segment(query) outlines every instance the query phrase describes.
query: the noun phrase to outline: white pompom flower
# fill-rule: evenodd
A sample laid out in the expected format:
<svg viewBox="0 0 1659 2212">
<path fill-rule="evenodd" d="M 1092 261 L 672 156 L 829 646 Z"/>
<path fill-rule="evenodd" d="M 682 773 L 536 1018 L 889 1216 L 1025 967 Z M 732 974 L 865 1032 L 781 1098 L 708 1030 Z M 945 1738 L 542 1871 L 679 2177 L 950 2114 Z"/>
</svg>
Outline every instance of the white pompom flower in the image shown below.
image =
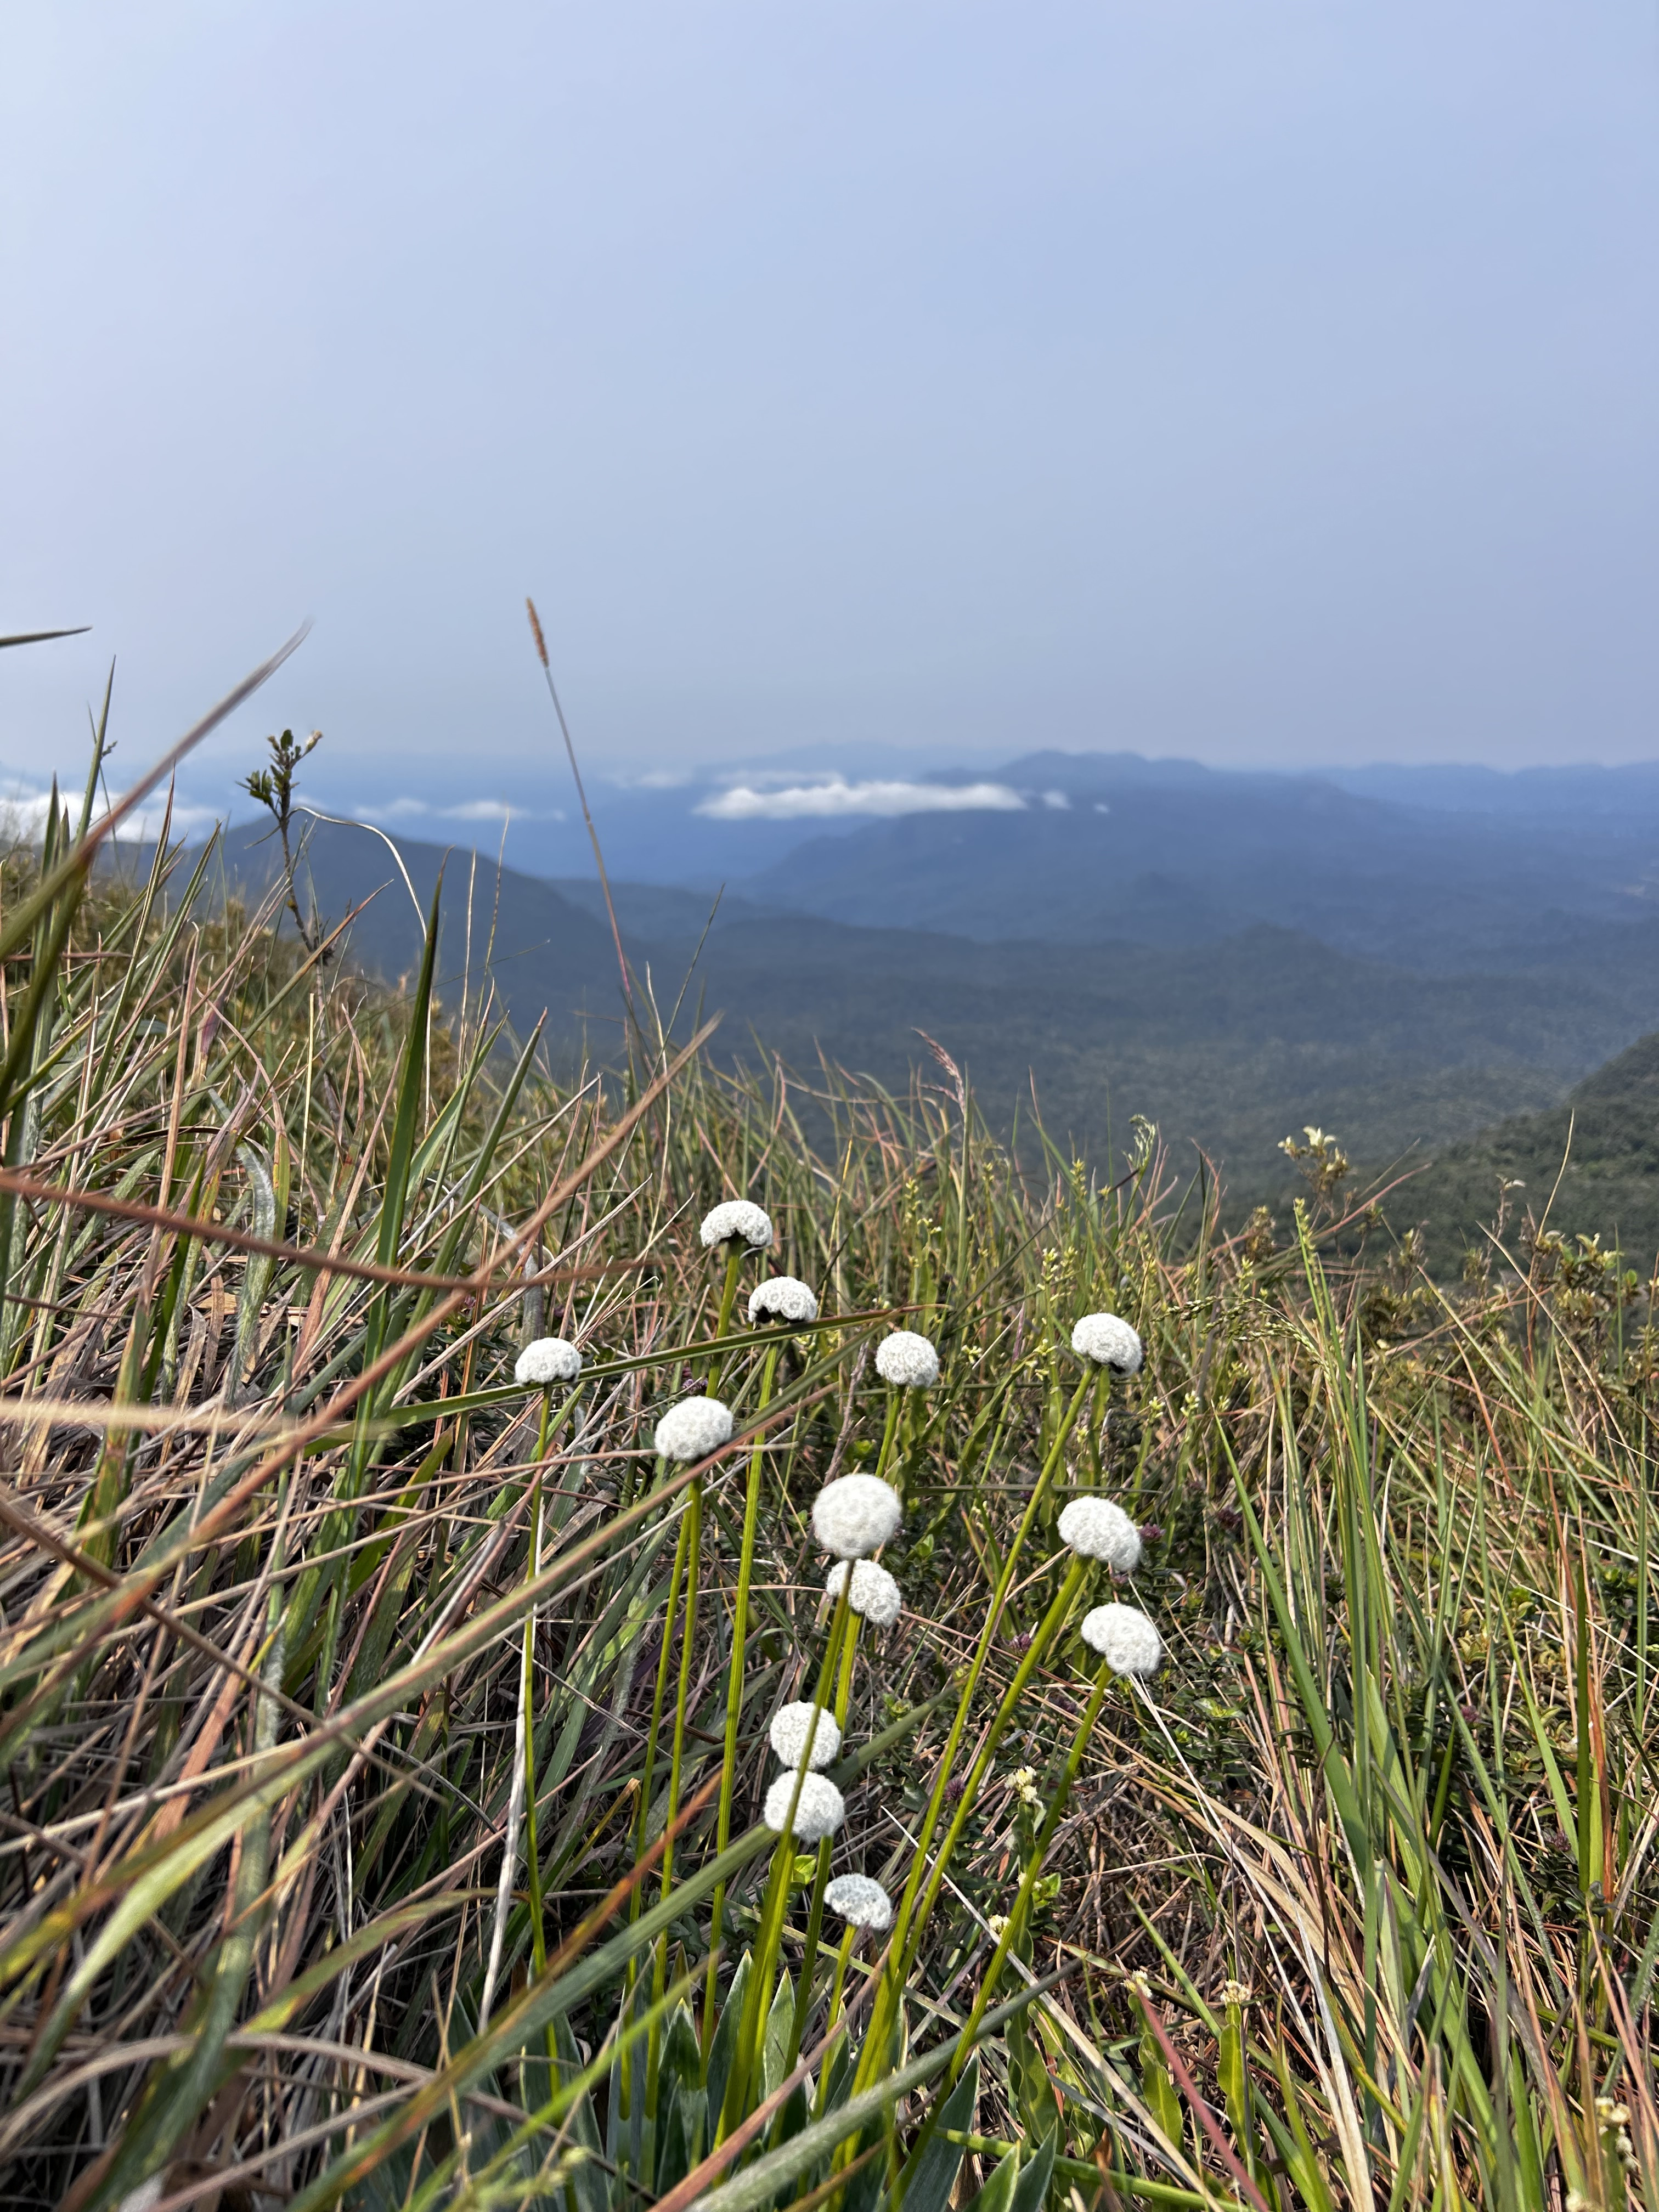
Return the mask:
<svg viewBox="0 0 1659 2212">
<path fill-rule="evenodd" d="M 1139 1530 L 1128 1515 L 1116 1504 L 1091 1493 L 1072 1498 L 1059 1516 L 1058 1532 L 1061 1540 L 1080 1557 L 1103 1561 L 1119 1573 L 1131 1573 L 1140 1562 L 1142 1546 Z"/>
<path fill-rule="evenodd" d="M 557 1336 L 536 1339 L 521 1351 L 514 1364 L 514 1381 L 523 1387 L 544 1387 L 574 1382 L 580 1373 L 583 1358 L 574 1345 Z"/>
<path fill-rule="evenodd" d="M 1143 1679 L 1155 1672 L 1164 1654 L 1162 1640 L 1153 1623 L 1140 1610 L 1115 1602 L 1095 1608 L 1085 1616 L 1079 1629 L 1084 1640 L 1118 1674 Z"/>
<path fill-rule="evenodd" d="M 854 1474 L 829 1483 L 820 1492 L 811 1510 L 814 1537 L 823 1548 L 843 1560 L 860 1560 L 876 1551 L 896 1534 L 902 1515 L 898 1495 L 880 1477 Z"/>
<path fill-rule="evenodd" d="M 868 1559 L 850 1562 L 851 1585 L 848 1608 L 880 1629 L 892 1626 L 902 1612 L 902 1595 L 898 1583 L 888 1571 Z M 832 1567 L 826 1581 L 826 1589 L 830 1598 L 838 1600 L 848 1582 L 850 1564 L 843 1559 Z"/>
<path fill-rule="evenodd" d="M 763 1808 L 765 1824 L 777 1833 L 791 1832 L 803 1843 L 816 1843 L 834 1833 L 845 1820 L 845 1803 L 840 1790 L 823 1775 L 811 1771 L 799 1778 L 799 1792 L 792 1823 L 789 1809 L 797 1788 L 798 1777 L 793 1771 L 778 1775 L 769 1789 Z"/>
<path fill-rule="evenodd" d="M 841 1751 L 842 1733 L 835 1717 L 823 1709 L 817 1709 L 815 1727 L 813 1705 L 799 1700 L 782 1706 L 772 1720 L 769 1734 L 771 1747 L 781 1764 L 792 1769 L 799 1767 L 811 1730 L 811 1749 L 806 1761 L 811 1769 L 824 1768 L 833 1763 Z"/>
<path fill-rule="evenodd" d="M 731 1411 L 723 1402 L 707 1395 L 686 1398 L 668 1410 L 655 1426 L 654 1448 L 659 1456 L 684 1463 L 702 1459 L 730 1440 L 734 1425 Z"/>
<path fill-rule="evenodd" d="M 940 1365 L 935 1347 L 927 1338 L 914 1331 L 896 1330 L 885 1336 L 876 1352 L 876 1367 L 882 1379 L 896 1388 L 930 1389 L 938 1380 Z"/>
<path fill-rule="evenodd" d="M 854 1927 L 884 1932 L 890 1926 L 893 1916 L 891 1899 L 878 1882 L 860 1875 L 845 1875 L 830 1881 L 824 1892 L 824 1904 Z"/>
<path fill-rule="evenodd" d="M 775 1238 L 772 1219 L 762 1207 L 743 1199 L 718 1203 L 703 1218 L 700 1229 L 701 1242 L 707 1249 L 735 1241 L 757 1250 L 769 1249 Z"/>
<path fill-rule="evenodd" d="M 752 1327 L 765 1317 L 797 1324 L 816 1321 L 820 1309 L 813 1291 L 805 1283 L 787 1275 L 768 1278 L 753 1291 L 748 1303 L 748 1317 Z"/>
<path fill-rule="evenodd" d="M 1143 1346 L 1139 1335 L 1131 1324 L 1109 1311 L 1085 1316 L 1075 1323 L 1071 1338 L 1073 1352 L 1098 1365 L 1109 1367 L 1122 1376 L 1132 1376 L 1139 1370 L 1143 1359 Z"/>
</svg>

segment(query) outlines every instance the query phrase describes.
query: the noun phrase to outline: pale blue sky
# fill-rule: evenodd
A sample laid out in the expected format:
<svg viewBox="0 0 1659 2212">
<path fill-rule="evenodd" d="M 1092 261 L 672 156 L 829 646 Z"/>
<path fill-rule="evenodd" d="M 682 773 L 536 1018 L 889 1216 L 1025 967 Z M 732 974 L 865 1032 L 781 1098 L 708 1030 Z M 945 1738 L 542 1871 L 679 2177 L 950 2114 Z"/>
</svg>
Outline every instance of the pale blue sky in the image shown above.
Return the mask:
<svg viewBox="0 0 1659 2212">
<path fill-rule="evenodd" d="M 13 14 L 0 80 L 0 629 L 86 620 L 92 639 L 0 658 L 0 761 L 24 771 L 78 750 L 84 701 L 113 651 L 127 759 L 149 752 L 308 614 L 312 640 L 198 771 L 204 793 L 276 719 L 325 727 L 335 802 L 534 794 L 554 764 L 520 601 L 538 594 L 576 730 L 593 771 L 799 749 L 868 773 L 868 747 L 980 762 L 1054 743 L 1266 763 L 1454 757 L 1504 763 L 1657 755 L 1659 37 L 1652 0 L 725 0 L 725 4 L 76 4 Z"/>
</svg>

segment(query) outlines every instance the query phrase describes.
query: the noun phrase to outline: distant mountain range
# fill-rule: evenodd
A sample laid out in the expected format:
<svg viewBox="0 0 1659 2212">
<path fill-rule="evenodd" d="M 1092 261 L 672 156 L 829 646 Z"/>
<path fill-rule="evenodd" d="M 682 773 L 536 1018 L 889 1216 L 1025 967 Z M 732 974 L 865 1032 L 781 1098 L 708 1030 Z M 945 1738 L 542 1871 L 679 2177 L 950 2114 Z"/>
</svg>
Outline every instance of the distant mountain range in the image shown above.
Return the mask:
<svg viewBox="0 0 1659 2212">
<path fill-rule="evenodd" d="M 1105 1163 L 1139 1113 L 1159 1122 L 1178 1165 L 1195 1170 L 1200 1147 L 1220 1164 L 1237 1205 L 1283 1198 L 1292 1180 L 1277 1142 L 1307 1121 L 1334 1130 L 1358 1162 L 1426 1159 L 1510 1116 L 1549 1110 L 1596 1065 L 1659 1024 L 1659 772 L 1626 771 L 1610 817 L 1596 777 L 1517 805 L 1510 782 L 1483 808 L 1484 771 L 1432 787 L 1443 803 L 1346 787 L 1334 778 L 1224 775 L 1187 763 L 1036 753 L 996 773 L 1019 805 L 902 816 L 807 836 L 780 860 L 769 834 L 801 826 L 758 820 L 748 854 L 765 862 L 725 889 L 623 880 L 615 888 L 629 957 L 664 1010 L 724 1009 L 720 1052 L 761 1065 L 777 1055 L 811 1080 L 820 1055 L 900 1087 L 917 1065 L 937 1079 L 924 1031 L 965 1063 L 988 1114 L 1006 1129 L 1030 1115 L 1033 1087 L 1050 1134 Z M 460 849 L 448 853 L 440 988 L 451 1002 L 489 966 L 503 1007 L 521 1032 L 546 1009 L 554 1053 L 611 1057 L 621 1036 L 616 957 L 596 879 L 536 875 Z M 416 898 L 374 832 L 317 823 L 306 855 L 319 909 L 332 921 L 371 896 L 352 930 L 350 957 L 393 979 L 410 969 L 444 847 L 396 837 Z M 248 886 L 268 881 L 276 848 L 239 826 L 225 847 L 228 875 Z M 680 794 L 683 858 L 694 851 L 689 793 Z M 611 857 L 610 802 L 595 800 Z"/>
<path fill-rule="evenodd" d="M 1030 752 L 996 766 L 882 769 L 878 755 L 836 770 L 806 758 L 624 786 L 591 779 L 594 815 L 616 879 L 739 895 L 760 904 L 864 927 L 920 928 L 986 939 L 1205 945 L 1261 923 L 1304 932 L 1341 951 L 1439 974 L 1492 965 L 1525 968 L 1576 943 L 1577 924 L 1638 920 L 1659 909 L 1659 765 L 1498 772 L 1473 768 L 1379 767 L 1308 775 L 1233 771 L 1124 753 Z M 538 770 L 538 812 L 507 832 L 507 865 L 554 880 L 592 874 L 586 834 L 555 762 Z M 387 821 L 393 832 L 441 842 L 450 822 L 436 812 Z M 457 836 L 496 851 L 500 827 L 452 817 Z"/>
</svg>

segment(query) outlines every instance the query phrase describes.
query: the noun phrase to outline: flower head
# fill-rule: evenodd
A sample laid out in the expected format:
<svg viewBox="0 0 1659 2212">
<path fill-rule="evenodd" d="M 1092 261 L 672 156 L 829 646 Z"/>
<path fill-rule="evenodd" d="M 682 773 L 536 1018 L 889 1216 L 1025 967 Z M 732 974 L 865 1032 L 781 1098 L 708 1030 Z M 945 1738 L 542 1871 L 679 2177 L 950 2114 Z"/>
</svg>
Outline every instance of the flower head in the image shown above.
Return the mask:
<svg viewBox="0 0 1659 2212">
<path fill-rule="evenodd" d="M 827 1885 L 824 1893 L 824 1903 L 854 1926 L 883 1931 L 891 1925 L 893 1907 L 887 1893 L 878 1882 L 860 1875 L 848 1875 L 837 1877 Z"/>
<path fill-rule="evenodd" d="M 658 1423 L 654 1437 L 654 1449 L 660 1456 L 684 1463 L 702 1459 L 730 1440 L 734 1425 L 730 1409 L 720 1400 L 705 1395 L 686 1398 L 668 1410 Z"/>
<path fill-rule="evenodd" d="M 876 1476 L 857 1474 L 836 1479 L 824 1487 L 813 1505 L 812 1518 L 813 1534 L 821 1546 L 844 1561 L 867 1557 L 891 1538 L 900 1525 L 902 1510 L 898 1497 L 887 1483 Z"/>
<path fill-rule="evenodd" d="M 769 1733 L 771 1748 L 782 1764 L 792 1769 L 799 1766 L 811 1730 L 811 1749 L 806 1762 L 811 1769 L 820 1769 L 831 1764 L 840 1753 L 842 1730 L 831 1713 L 817 1708 L 814 1727 L 814 1707 L 811 1703 L 797 1701 L 782 1706 L 773 1719 Z"/>
<path fill-rule="evenodd" d="M 1103 1312 L 1085 1316 L 1075 1323 L 1071 1338 L 1073 1352 L 1098 1365 L 1111 1367 L 1117 1373 L 1127 1376 L 1135 1374 L 1142 1365 L 1143 1350 L 1140 1336 L 1130 1324 L 1114 1314 Z"/>
<path fill-rule="evenodd" d="M 1062 1541 L 1081 1557 L 1104 1561 L 1118 1572 L 1131 1573 L 1140 1561 L 1142 1546 L 1139 1532 L 1129 1516 L 1115 1504 L 1090 1493 L 1073 1497 L 1059 1516 L 1058 1532 Z"/>
<path fill-rule="evenodd" d="M 764 1280 L 752 1291 L 748 1303 L 748 1316 L 752 1327 L 764 1316 L 795 1324 L 816 1321 L 819 1310 L 816 1295 L 805 1283 L 789 1276 L 775 1276 Z"/>
<path fill-rule="evenodd" d="M 574 1382 L 582 1366 L 582 1355 L 573 1344 L 557 1336 L 536 1339 L 520 1352 L 514 1365 L 514 1381 L 523 1386 L 547 1387 L 556 1383 Z"/>
<path fill-rule="evenodd" d="M 876 1351 L 876 1369 L 882 1378 L 894 1387 L 925 1389 L 932 1387 L 938 1380 L 939 1365 L 937 1352 L 928 1339 L 913 1331 L 897 1329 L 884 1338 Z"/>
<path fill-rule="evenodd" d="M 1164 1658 L 1163 1643 L 1153 1623 L 1138 1609 L 1120 1604 L 1109 1604 L 1091 1610 L 1084 1619 L 1079 1631 L 1085 1643 L 1104 1658 L 1115 1673 L 1143 1678 L 1152 1674 Z"/>
<path fill-rule="evenodd" d="M 815 1843 L 836 1832 L 845 1818 L 845 1804 L 841 1791 L 822 1774 L 809 1772 L 799 1778 L 799 1792 L 792 1823 L 788 1810 L 797 1786 L 798 1775 L 792 1771 L 780 1774 L 769 1788 L 763 1809 L 766 1824 L 776 1833 L 793 1832 L 800 1842 Z"/>
<path fill-rule="evenodd" d="M 851 1584 L 848 1609 L 870 1621 L 875 1628 L 891 1626 L 902 1610 L 901 1588 L 890 1572 L 873 1561 L 860 1559 L 850 1564 Z M 831 1568 L 826 1581 L 826 1590 L 832 1598 L 839 1599 L 849 1574 L 849 1563 L 842 1559 Z"/>
<path fill-rule="evenodd" d="M 773 1243 L 774 1231 L 770 1218 L 760 1206 L 743 1199 L 718 1203 L 702 1220 L 700 1233 L 702 1244 L 708 1249 L 730 1242 L 740 1242 L 757 1250 L 769 1249 Z"/>
</svg>

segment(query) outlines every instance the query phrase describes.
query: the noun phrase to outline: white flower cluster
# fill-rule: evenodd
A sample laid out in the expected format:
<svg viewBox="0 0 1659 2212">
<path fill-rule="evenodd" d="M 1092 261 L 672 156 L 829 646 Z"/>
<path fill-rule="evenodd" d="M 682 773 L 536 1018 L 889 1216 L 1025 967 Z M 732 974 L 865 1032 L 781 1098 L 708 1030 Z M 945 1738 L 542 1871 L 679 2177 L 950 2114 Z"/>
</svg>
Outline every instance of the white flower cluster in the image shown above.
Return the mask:
<svg viewBox="0 0 1659 2212">
<path fill-rule="evenodd" d="M 1085 1616 L 1079 1629 L 1085 1642 L 1106 1660 L 1115 1673 L 1140 1678 L 1151 1675 L 1161 1663 L 1164 1650 L 1157 1628 L 1143 1613 L 1132 1607 L 1114 1603 L 1095 1608 Z"/>
<path fill-rule="evenodd" d="M 702 1220 L 700 1233 L 702 1244 L 708 1249 L 731 1242 L 740 1242 L 757 1250 L 769 1249 L 774 1239 L 773 1222 L 764 1210 L 749 1200 L 735 1200 L 718 1203 Z"/>
<path fill-rule="evenodd" d="M 845 1804 L 841 1792 L 823 1774 L 810 1771 L 799 1777 L 799 1790 L 792 1822 L 789 1809 L 797 1785 L 797 1774 L 793 1770 L 780 1773 L 769 1788 L 763 1806 L 763 1820 L 776 1833 L 792 1832 L 802 1843 L 816 1843 L 837 1831 L 845 1818 Z"/>
<path fill-rule="evenodd" d="M 666 1411 L 656 1426 L 653 1448 L 660 1457 L 686 1463 L 702 1459 L 730 1440 L 734 1425 L 731 1411 L 721 1401 L 705 1395 L 689 1397 Z"/>
<path fill-rule="evenodd" d="M 574 1382 L 580 1373 L 583 1358 L 574 1345 L 560 1337 L 546 1337 L 533 1340 L 520 1352 L 514 1365 L 514 1380 L 523 1387 L 544 1387 Z"/>
<path fill-rule="evenodd" d="M 1139 1371 L 1143 1358 L 1143 1345 L 1138 1332 L 1127 1322 L 1109 1312 L 1085 1315 L 1075 1323 L 1071 1338 L 1073 1352 L 1100 1366 L 1106 1366 L 1126 1376 Z"/>
<path fill-rule="evenodd" d="M 908 1330 L 896 1330 L 885 1337 L 876 1352 L 876 1367 L 881 1378 L 896 1388 L 927 1389 L 938 1381 L 939 1364 L 936 1349 L 926 1337 Z"/>
<path fill-rule="evenodd" d="M 893 1915 L 890 1899 L 878 1883 L 861 1875 L 845 1875 L 830 1881 L 824 1890 L 824 1903 L 853 1926 L 884 1931 L 890 1926 Z"/>
<path fill-rule="evenodd" d="M 873 1561 L 860 1559 L 850 1563 L 851 1587 L 848 1600 L 849 1609 L 880 1629 L 892 1626 L 902 1608 L 900 1586 L 890 1572 Z M 850 1564 L 843 1559 L 832 1567 L 826 1581 L 827 1594 L 837 1601 L 848 1582 Z"/>
<path fill-rule="evenodd" d="M 764 1316 L 797 1324 L 816 1322 L 819 1313 L 818 1303 L 813 1291 L 805 1283 L 789 1276 L 776 1276 L 763 1280 L 750 1295 L 748 1304 L 748 1317 L 752 1327 Z"/>
<path fill-rule="evenodd" d="M 840 1753 L 842 1732 L 832 1714 L 821 1708 L 816 1710 L 810 1702 L 796 1701 L 782 1706 L 773 1719 L 769 1733 L 771 1747 L 781 1763 L 793 1770 L 799 1765 L 811 1731 L 811 1748 L 806 1760 L 810 1768 L 819 1769 L 832 1764 Z"/>
<path fill-rule="evenodd" d="M 842 1477 L 824 1486 L 814 1504 L 811 1523 L 817 1541 L 825 1549 L 845 1561 L 866 1558 L 890 1539 L 899 1528 L 902 1510 L 896 1493 L 880 1478 L 860 1474 Z"/>
<path fill-rule="evenodd" d="M 1143 1549 L 1138 1528 L 1127 1513 L 1115 1504 L 1091 1493 L 1075 1497 L 1061 1510 L 1057 1529 L 1062 1542 L 1081 1557 L 1103 1561 L 1119 1573 L 1132 1573 L 1139 1562 Z"/>
</svg>

